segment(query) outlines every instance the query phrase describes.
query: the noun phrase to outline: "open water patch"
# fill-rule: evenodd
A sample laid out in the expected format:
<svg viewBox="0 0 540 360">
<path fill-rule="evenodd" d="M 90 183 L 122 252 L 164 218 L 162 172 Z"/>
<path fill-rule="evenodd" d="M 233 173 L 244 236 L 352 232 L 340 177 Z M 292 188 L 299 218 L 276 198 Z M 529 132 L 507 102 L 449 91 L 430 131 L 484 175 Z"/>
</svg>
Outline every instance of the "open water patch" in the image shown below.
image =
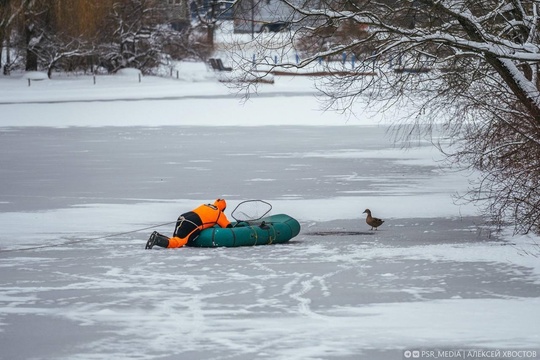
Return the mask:
<svg viewBox="0 0 540 360">
<path fill-rule="evenodd" d="M 338 230 L 333 230 L 329 231 L 316 231 L 304 233 L 304 235 L 323 236 L 347 236 L 366 235 L 372 235 L 375 233 L 371 232 L 352 231 Z"/>
</svg>

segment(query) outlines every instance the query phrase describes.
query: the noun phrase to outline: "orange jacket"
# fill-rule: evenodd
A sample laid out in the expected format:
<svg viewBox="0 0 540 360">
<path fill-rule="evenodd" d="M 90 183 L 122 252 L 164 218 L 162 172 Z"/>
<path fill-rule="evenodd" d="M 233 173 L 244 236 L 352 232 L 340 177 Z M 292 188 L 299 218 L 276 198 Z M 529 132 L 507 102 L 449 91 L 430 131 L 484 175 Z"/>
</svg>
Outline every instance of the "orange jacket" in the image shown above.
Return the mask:
<svg viewBox="0 0 540 360">
<path fill-rule="evenodd" d="M 218 225 L 224 228 L 232 226 L 223 211 L 226 209 L 226 201 L 223 199 L 218 199 L 212 204 L 206 204 L 202 205 L 190 212 L 183 214 L 179 217 L 173 237 L 169 239 L 167 247 L 170 248 L 177 248 L 186 245 L 190 238 L 194 237 L 196 238 L 201 230 Z M 183 222 L 187 219 L 187 223 Z M 181 233 L 183 237 L 179 237 Z M 191 226 L 197 226 L 194 228 Z"/>
<path fill-rule="evenodd" d="M 202 224 L 199 228 L 202 230 L 207 228 L 212 227 L 216 224 L 221 227 L 225 228 L 231 225 L 225 214 L 223 212 L 216 204 L 205 204 L 200 206 L 192 211 L 200 217 Z"/>
</svg>

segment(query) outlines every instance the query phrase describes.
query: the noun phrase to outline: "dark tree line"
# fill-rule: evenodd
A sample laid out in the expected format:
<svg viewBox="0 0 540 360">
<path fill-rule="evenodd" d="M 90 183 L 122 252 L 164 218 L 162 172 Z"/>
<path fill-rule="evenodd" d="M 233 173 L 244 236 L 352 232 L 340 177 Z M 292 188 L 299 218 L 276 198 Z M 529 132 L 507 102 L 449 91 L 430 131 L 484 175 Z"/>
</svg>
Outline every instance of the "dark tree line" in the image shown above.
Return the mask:
<svg viewBox="0 0 540 360">
<path fill-rule="evenodd" d="M 36 70 L 47 71 L 50 75 L 54 70 L 65 71 L 80 71 L 93 72 L 98 68 L 108 72 L 113 72 L 124 67 L 134 67 L 150 73 L 158 64 L 187 57 L 204 56 L 205 52 L 204 38 L 187 23 L 181 25 L 170 17 L 170 8 L 167 1 L 155 0 L 0 0 L 0 39 L 7 61 L 2 65 L 5 73 L 12 69 Z"/>
</svg>

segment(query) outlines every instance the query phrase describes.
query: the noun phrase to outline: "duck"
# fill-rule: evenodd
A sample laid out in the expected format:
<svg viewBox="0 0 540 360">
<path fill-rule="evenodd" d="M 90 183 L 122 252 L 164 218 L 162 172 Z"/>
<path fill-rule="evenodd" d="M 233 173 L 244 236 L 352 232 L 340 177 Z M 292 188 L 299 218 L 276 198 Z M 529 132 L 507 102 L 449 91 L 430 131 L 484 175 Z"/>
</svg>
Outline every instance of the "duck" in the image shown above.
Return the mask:
<svg viewBox="0 0 540 360">
<path fill-rule="evenodd" d="M 378 227 L 384 223 L 384 222 L 385 221 L 375 217 L 372 217 L 371 212 L 369 209 L 367 209 L 362 213 L 367 213 L 366 222 L 367 224 L 371 226 L 371 230 L 373 230 L 375 228 L 376 231 Z"/>
</svg>

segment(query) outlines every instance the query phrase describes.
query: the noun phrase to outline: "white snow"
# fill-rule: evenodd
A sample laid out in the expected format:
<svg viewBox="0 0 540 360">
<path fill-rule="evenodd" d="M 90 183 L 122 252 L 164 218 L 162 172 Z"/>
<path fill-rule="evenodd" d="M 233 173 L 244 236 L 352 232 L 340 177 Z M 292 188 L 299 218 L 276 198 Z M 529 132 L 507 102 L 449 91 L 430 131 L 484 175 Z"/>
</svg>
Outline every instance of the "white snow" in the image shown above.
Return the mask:
<svg viewBox="0 0 540 360">
<path fill-rule="evenodd" d="M 120 76 L 133 77 L 139 78 L 137 77 L 142 76 L 142 72 L 138 69 L 134 68 L 121 68 L 123 69 L 119 69 L 116 73 L 116 75 Z"/>
<path fill-rule="evenodd" d="M 48 78 L 47 74 L 43 72 L 33 71 L 28 71 L 23 74 L 22 78 L 28 80 L 40 81 L 41 80 L 47 80 Z"/>
</svg>

